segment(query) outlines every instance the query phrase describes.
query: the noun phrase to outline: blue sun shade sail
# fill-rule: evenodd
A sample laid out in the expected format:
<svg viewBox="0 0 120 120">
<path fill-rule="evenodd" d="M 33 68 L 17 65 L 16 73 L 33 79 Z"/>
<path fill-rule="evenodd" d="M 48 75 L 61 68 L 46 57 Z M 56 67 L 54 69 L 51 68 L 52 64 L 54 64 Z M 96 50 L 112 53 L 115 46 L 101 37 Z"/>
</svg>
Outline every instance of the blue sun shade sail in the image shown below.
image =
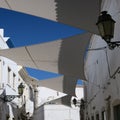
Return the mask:
<svg viewBox="0 0 120 120">
<path fill-rule="evenodd" d="M 54 73 L 41 70 L 30 68 L 27 67 L 25 68 L 29 76 L 30 76 L 39 80 L 43 80 L 57 77 L 62 76 L 61 74 Z"/>
<path fill-rule="evenodd" d="M 83 85 L 83 81 L 79 79 L 77 82 L 77 85 Z"/>
<path fill-rule="evenodd" d="M 86 31 L 78 29 L 61 23 L 53 21 L 39 17 L 34 16 L 14 11 L 1 8 L 0 9 L 0 28 L 3 28 L 5 31 L 5 36 L 11 37 L 10 38 L 14 46 L 17 47 L 26 46 L 40 43 L 54 41 L 52 40 L 56 40 L 68 37 L 75 35 L 84 33 Z"/>
</svg>

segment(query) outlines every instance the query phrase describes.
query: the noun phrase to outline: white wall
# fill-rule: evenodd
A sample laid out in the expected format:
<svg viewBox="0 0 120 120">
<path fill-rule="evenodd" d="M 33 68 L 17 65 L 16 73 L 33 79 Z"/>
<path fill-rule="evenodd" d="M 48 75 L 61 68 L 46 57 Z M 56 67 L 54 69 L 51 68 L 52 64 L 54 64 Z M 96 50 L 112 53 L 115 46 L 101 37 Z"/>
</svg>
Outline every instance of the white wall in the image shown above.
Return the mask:
<svg viewBox="0 0 120 120">
<path fill-rule="evenodd" d="M 42 87 L 38 87 L 38 97 L 37 95 L 38 99 L 38 107 L 35 111 L 34 116 L 34 120 L 40 120 L 38 119 L 45 120 L 57 120 L 55 119 L 60 120 L 78 120 L 80 119 L 79 112 L 79 108 L 74 106 L 73 104 L 72 107 L 69 107 L 62 105 L 54 103 L 50 102 L 49 104 L 48 100 L 49 101 L 50 101 L 54 99 L 62 97 L 64 94 L 48 88 Z M 83 99 L 83 87 L 78 85 L 76 88 L 76 95 L 79 101 L 82 97 Z M 47 102 L 48 102 L 47 105 L 45 104 L 44 106 L 44 102 L 45 103 Z M 50 103 L 51 103 L 52 103 L 51 105 Z"/>
<path fill-rule="evenodd" d="M 55 119 L 60 120 L 80 120 L 79 115 L 79 109 L 77 108 L 73 108 L 75 109 L 62 105 L 43 105 L 45 106 L 40 106 L 42 107 L 38 108 L 36 112 L 33 120 L 40 120 L 38 119 L 45 120 L 57 120 Z"/>
<path fill-rule="evenodd" d="M 0 56 L 0 89 L 1 87 L 0 92 L 1 95 L 5 89 L 5 94 L 8 95 L 18 95 L 18 89 L 17 91 L 18 81 L 17 83 L 18 79 L 18 74 L 17 65 L 16 63 L 12 61 L 7 58 Z M 12 120 L 14 116 L 13 113 L 11 104 L 14 103 L 16 104 L 13 104 L 17 106 L 18 101 L 17 99 L 13 101 L 8 103 L 9 102 L 4 102 L 3 99 L 0 99 L 1 104 L 0 107 L 4 109 L 4 110 L 1 109 L 0 111 L 1 115 L 1 119 L 4 119 L 2 120 L 6 119 L 6 115 L 9 115 L 9 120 Z M 6 43 L 6 41 L 10 38 L 8 37 L 4 37 L 4 30 L 2 29 L 0 29 L 0 49 L 7 49 L 9 48 Z M 10 76 L 9 76 L 8 75 L 8 67 L 9 67 L 11 71 L 10 72 Z M 9 77 L 9 82 L 8 84 L 8 77 Z M 9 111 L 8 113 L 7 106 L 9 110 Z"/>
<path fill-rule="evenodd" d="M 113 115 L 113 108 L 116 102 L 116 101 L 120 101 L 120 75 L 117 70 L 120 66 L 120 57 L 119 52 L 120 54 L 120 48 L 116 48 L 113 50 L 109 50 L 109 48 L 104 48 L 104 47 L 108 45 L 98 36 L 96 35 L 93 35 L 91 39 L 90 49 L 93 49 L 89 51 L 88 52 L 88 53 L 85 66 L 85 71 L 88 82 L 86 82 L 87 90 L 87 110 L 85 114 L 89 116 L 91 118 L 92 114 L 95 118 L 95 116 L 98 112 L 101 118 L 101 113 L 103 110 L 104 109 L 107 113 L 107 106 L 108 102 L 106 99 L 110 96 L 111 96 L 110 101 L 111 115 L 107 115 L 112 117 L 108 120 L 114 120 Z M 120 41 L 120 33 L 119 35 L 120 27 L 120 8 L 118 0 L 103 0 L 102 6 L 102 10 L 106 10 L 111 14 L 113 19 L 116 21 L 114 37 L 112 40 L 113 41 Z M 102 48 L 104 49 L 101 49 L 95 50 L 95 48 Z M 113 74 L 115 74 L 115 77 L 112 77 Z"/>
<path fill-rule="evenodd" d="M 21 77 L 20 75 L 19 77 L 18 84 L 23 83 L 24 87 L 23 95 L 18 99 L 18 102 L 19 100 L 18 105 L 20 109 L 25 103 L 25 107 L 26 113 L 29 112 L 29 115 L 32 116 L 34 111 L 34 101 L 31 101 L 30 98 L 30 92 L 29 85 L 25 83 L 25 82 Z M 34 97 L 34 96 L 33 95 L 33 97 Z"/>
<path fill-rule="evenodd" d="M 76 97 L 79 99 L 83 98 L 84 96 L 83 86 L 79 85 L 77 85 L 75 91 Z"/>
<path fill-rule="evenodd" d="M 18 87 L 21 82 L 24 84 L 25 88 L 24 87 L 24 92 L 22 96 L 18 98 L 19 97 L 17 97 L 8 104 L 9 107 L 10 120 L 14 117 L 13 115 L 12 106 L 13 108 L 12 104 L 13 105 L 16 107 L 18 106 L 19 108 L 23 106 L 22 105 L 26 103 L 26 112 L 29 112 L 31 117 L 32 113 L 33 115 L 34 106 L 33 101 L 30 100 L 30 94 L 29 96 L 30 91 L 29 90 L 29 86 L 27 85 L 19 74 L 18 72 L 19 70 L 19 66 L 13 61 L 7 58 L 0 56 L 0 93 L 1 95 L 4 90 L 5 90 L 6 95 L 18 95 Z M 10 38 L 8 37 L 4 37 L 4 30 L 2 29 L 0 29 L 0 49 L 9 49 L 9 48 L 6 43 L 6 41 Z M 5 105 L 3 103 L 4 107 L 6 104 L 7 106 L 7 102 L 5 102 Z M 8 69 L 9 67 L 10 71 L 9 73 Z M 0 101 L 0 102 L 4 102 L 2 101 Z M 1 110 L 0 112 L 2 112 Z"/>
<path fill-rule="evenodd" d="M 65 94 L 54 90 L 44 87 L 37 87 L 38 94 L 37 99 L 37 107 L 38 107 L 43 104 L 49 101 L 60 98 L 63 96 L 67 95 Z M 82 94 L 84 94 L 83 91 L 83 87 L 79 85 L 78 84 L 75 90 L 76 96 L 79 100 L 85 96 Z"/>
<path fill-rule="evenodd" d="M 44 120 L 57 120 L 55 119 L 60 120 L 79 120 L 79 109 L 75 108 L 77 109 L 73 108 L 75 109 L 61 105 L 51 105 L 53 106 L 49 105 L 45 105 L 44 108 L 44 116 L 45 116 Z"/>
<path fill-rule="evenodd" d="M 37 87 L 38 93 L 37 100 L 38 98 L 37 102 L 38 100 L 37 106 L 39 106 L 47 102 L 61 97 L 67 95 L 65 94 L 54 90 L 44 87 L 38 87 L 38 89 Z"/>
<path fill-rule="evenodd" d="M 9 87 L 11 87 L 13 91 L 17 92 L 17 88 L 18 84 L 17 83 L 18 77 L 18 73 L 17 64 L 13 61 L 10 60 L 10 59 L 0 56 L 0 79 L 1 77 L 0 81 L 0 85 L 1 83 L 4 88 L 7 84 L 7 87 L 9 84 Z M 2 29 L 0 29 L 0 49 L 8 49 L 9 48 L 7 44 L 6 45 L 6 41 L 10 38 L 8 37 L 4 37 L 4 30 Z M 10 76 L 10 81 L 8 84 L 8 67 L 11 69 Z M 14 86 L 13 84 L 13 72 L 15 75 Z"/>
<path fill-rule="evenodd" d="M 8 47 L 6 43 L 6 41 L 10 38 L 8 37 L 4 37 L 4 29 L 0 29 L 0 49 L 7 49 Z"/>
</svg>

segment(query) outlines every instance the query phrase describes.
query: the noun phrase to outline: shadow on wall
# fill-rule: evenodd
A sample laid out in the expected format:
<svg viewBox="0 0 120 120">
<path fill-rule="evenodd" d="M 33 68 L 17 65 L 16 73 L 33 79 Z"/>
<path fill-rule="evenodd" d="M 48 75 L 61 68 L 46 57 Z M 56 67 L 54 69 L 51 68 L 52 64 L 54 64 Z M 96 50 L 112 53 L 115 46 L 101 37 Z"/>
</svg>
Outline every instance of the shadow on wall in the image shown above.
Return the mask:
<svg viewBox="0 0 120 120">
<path fill-rule="evenodd" d="M 7 102 L 0 101 L 0 120 L 2 120 L 9 119 L 10 115 L 9 114 L 9 105 L 8 107 Z"/>
<path fill-rule="evenodd" d="M 84 71 L 84 57 L 86 50 L 87 46 L 88 46 L 91 35 L 90 33 L 84 33 L 86 34 L 79 35 L 65 39 L 62 41 L 59 57 L 59 59 L 58 63 L 59 73 L 64 75 L 63 82 L 63 92 L 65 93 L 69 93 L 69 95 L 74 95 L 75 95 L 75 87 L 78 79 L 80 79 L 85 80 Z M 62 101 L 66 102 L 64 101 L 68 102 L 69 99 L 69 102 L 71 98 L 70 96 L 67 98 L 68 97 L 64 97 L 63 96 Z"/>
<path fill-rule="evenodd" d="M 91 35 L 90 33 L 84 33 L 86 34 L 79 35 L 65 39 L 62 42 L 60 51 L 58 64 L 59 72 L 60 73 L 67 76 L 72 76 L 78 78 L 76 79 L 80 79 L 85 80 L 84 71 L 84 56 L 86 52 L 86 49 L 88 46 Z"/>
</svg>

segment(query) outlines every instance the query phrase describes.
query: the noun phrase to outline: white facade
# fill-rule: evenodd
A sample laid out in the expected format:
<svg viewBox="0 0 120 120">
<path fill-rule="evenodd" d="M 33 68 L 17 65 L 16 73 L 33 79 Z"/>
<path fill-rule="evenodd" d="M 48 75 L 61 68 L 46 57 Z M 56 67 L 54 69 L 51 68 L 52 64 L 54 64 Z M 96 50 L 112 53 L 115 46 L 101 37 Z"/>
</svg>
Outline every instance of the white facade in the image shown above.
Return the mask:
<svg viewBox="0 0 120 120">
<path fill-rule="evenodd" d="M 58 105 L 53 104 L 49 105 L 46 105 L 42 106 L 38 109 L 36 111 L 35 115 L 34 120 L 41 120 L 39 119 L 44 120 L 57 120 L 55 119 L 60 120 L 80 120 L 79 113 L 79 109 L 77 108 L 72 108 L 62 105 Z"/>
<path fill-rule="evenodd" d="M 75 90 L 76 96 L 79 100 L 83 98 L 84 96 L 84 92 L 83 85 L 77 85 Z"/>
<path fill-rule="evenodd" d="M 38 98 L 37 102 L 37 106 L 34 113 L 33 119 L 36 120 L 40 120 L 38 119 L 45 120 L 57 120 L 55 119 L 62 120 L 80 120 L 80 110 L 78 106 L 75 107 L 74 104 L 73 106 L 71 101 L 71 107 L 69 106 L 61 105 L 60 102 L 58 102 L 61 97 L 66 96 L 66 94 L 47 88 L 43 87 L 38 87 L 37 91 L 37 95 L 36 97 Z M 76 97 L 77 95 L 76 99 L 79 100 L 82 98 L 83 98 L 83 87 L 78 85 L 76 88 Z M 73 96 L 72 100 L 74 98 Z M 55 100 L 58 99 L 58 101 Z"/>
<path fill-rule="evenodd" d="M 38 107 L 46 103 L 46 102 L 50 102 L 50 101 L 63 97 L 61 96 L 65 96 L 67 95 L 58 91 L 53 90 L 45 87 L 38 87 L 37 90 L 38 92 L 38 96 L 36 96 L 37 98 L 38 99 L 36 105 L 37 103 L 37 107 Z"/>
<path fill-rule="evenodd" d="M 33 98 L 32 99 L 30 98 L 32 93 L 32 95 L 33 95 L 33 90 L 31 90 L 29 89 L 33 87 L 29 85 L 25 83 L 25 82 L 21 77 L 20 75 L 19 78 L 18 83 L 20 83 L 18 84 L 23 83 L 24 87 L 23 95 L 18 99 L 18 105 L 20 109 L 24 104 L 25 106 L 25 113 L 28 113 L 29 111 L 30 118 L 33 114 L 34 110 L 34 103 Z M 35 97 L 33 96 L 32 96 L 33 97 Z"/>
<path fill-rule="evenodd" d="M 117 47 L 113 50 L 111 50 L 107 47 L 106 49 L 107 44 L 99 36 L 95 35 L 93 35 L 91 39 L 91 41 L 90 45 L 86 59 L 85 70 L 87 81 L 85 84 L 85 98 L 86 108 L 85 115 L 87 120 L 99 119 L 102 120 L 119 120 L 120 118 L 120 73 L 120 54 L 119 56 L 120 51 L 120 47 Z M 107 10 L 110 15 L 111 13 L 112 18 L 116 21 L 115 27 L 114 38 L 111 40 L 114 41 L 120 41 L 120 33 L 119 35 L 120 27 L 120 1 L 118 0 L 103 0 L 102 3 L 102 10 Z"/>
<path fill-rule="evenodd" d="M 16 63 L 8 59 L 1 56 L 0 57 L 0 94 L 2 94 L 5 92 L 5 95 L 16 95 L 14 96 L 18 95 L 18 88 L 17 90 L 18 85 L 17 80 L 18 80 L 17 65 Z M 14 118 L 13 112 L 11 108 L 11 104 L 15 104 L 17 107 L 17 103 L 18 101 L 14 99 L 15 100 L 10 103 L 7 103 L 7 102 L 3 104 L 2 104 L 4 101 L 4 94 L 3 96 L 1 95 L 0 95 L 1 101 L 0 99 L 1 104 L 1 108 L 5 109 L 3 110 L 5 111 L 1 111 L 1 119 L 4 119 L 2 120 L 6 119 L 7 116 L 9 116 L 9 119 L 12 120 L 12 118 Z M 8 47 L 6 43 L 6 42 L 9 38 L 8 37 L 4 37 L 4 30 L 2 29 L 0 29 L 0 49 L 8 49 Z"/>
<path fill-rule="evenodd" d="M 18 119 L 19 113 L 16 112 L 23 107 L 25 104 L 25 109 L 24 113 L 28 113 L 28 111 L 30 116 L 32 116 L 33 115 L 34 107 L 33 101 L 30 100 L 30 86 L 25 83 L 23 79 L 19 74 L 20 66 L 19 66 L 13 61 L 7 58 L 0 56 L 0 109 L 0 120 L 4 120 L 9 119 L 9 120 Z M 9 38 L 8 37 L 4 37 L 4 30 L 2 29 L 0 29 L 0 49 L 9 49 L 9 48 L 6 43 L 6 42 Z M 24 87 L 24 91 L 22 96 L 18 97 L 19 96 L 18 91 L 18 86 L 21 84 L 19 83 L 23 83 Z M 12 97 L 15 98 L 9 101 L 5 98 L 9 98 L 11 99 Z M 15 109 L 17 110 L 12 110 Z M 23 112 L 22 110 L 21 112 Z"/>
<path fill-rule="evenodd" d="M 37 94 L 36 99 L 37 97 L 37 104 L 36 102 L 37 106 L 35 107 L 38 107 L 44 104 L 45 103 L 52 101 L 67 95 L 67 94 L 61 92 L 48 88 L 40 86 L 41 87 L 36 87 L 36 90 L 35 91 L 37 92 L 36 96 Z M 81 99 L 85 96 L 84 95 L 83 86 L 81 85 L 77 85 L 75 91 L 76 99 L 80 100 Z"/>
</svg>

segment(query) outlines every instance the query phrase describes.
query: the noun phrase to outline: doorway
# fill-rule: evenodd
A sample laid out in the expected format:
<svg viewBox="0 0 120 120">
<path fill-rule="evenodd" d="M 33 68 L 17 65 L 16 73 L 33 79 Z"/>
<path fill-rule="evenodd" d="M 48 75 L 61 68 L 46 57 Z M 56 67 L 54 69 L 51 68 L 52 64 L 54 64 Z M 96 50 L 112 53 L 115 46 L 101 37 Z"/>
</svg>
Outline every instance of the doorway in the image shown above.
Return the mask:
<svg viewBox="0 0 120 120">
<path fill-rule="evenodd" d="M 114 107 L 114 120 L 120 120 L 120 104 L 115 106 Z"/>
</svg>

